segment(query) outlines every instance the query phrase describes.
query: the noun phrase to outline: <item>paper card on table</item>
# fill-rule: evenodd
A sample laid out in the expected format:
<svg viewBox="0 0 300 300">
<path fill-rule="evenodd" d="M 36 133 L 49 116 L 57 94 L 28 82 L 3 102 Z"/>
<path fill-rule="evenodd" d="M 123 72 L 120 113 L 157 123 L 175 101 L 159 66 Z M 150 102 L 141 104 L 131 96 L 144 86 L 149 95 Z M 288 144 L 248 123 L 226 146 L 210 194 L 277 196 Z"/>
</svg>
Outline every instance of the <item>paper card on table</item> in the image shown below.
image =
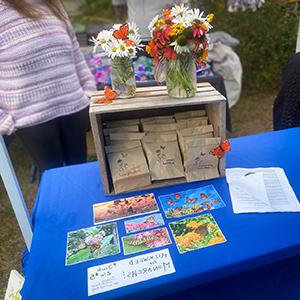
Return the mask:
<svg viewBox="0 0 300 300">
<path fill-rule="evenodd" d="M 90 260 L 97 259 L 102 257 L 114 255 L 120 253 L 120 248 L 117 227 L 116 223 L 108 223 L 110 224 L 105 224 L 77 230 L 76 231 L 68 232 L 67 242 L 66 265 L 71 265 Z"/>
<path fill-rule="evenodd" d="M 126 255 L 148 250 L 151 249 L 161 247 L 172 243 L 168 232 L 167 228 L 163 227 L 164 228 L 152 229 L 154 230 L 145 231 L 127 236 L 122 237 L 122 241 L 124 253 Z"/>
<path fill-rule="evenodd" d="M 218 225 L 211 214 L 205 214 L 197 217 L 182 219 L 182 220 L 170 223 L 169 224 L 177 246 L 177 248 L 180 254 L 199 249 L 226 242 L 226 239 L 218 226 Z"/>
<path fill-rule="evenodd" d="M 167 275 L 176 272 L 168 249 L 165 249 L 153 252 L 118 261 L 105 264 L 89 268 L 88 269 L 88 296 L 94 295 L 119 288 L 148 280 L 154 278 Z"/>
<path fill-rule="evenodd" d="M 156 213 L 156 214 L 149 215 L 129 220 L 128 220 L 124 222 L 126 233 L 131 233 L 144 230 L 153 228 L 158 227 L 164 225 L 164 222 L 161 214 L 160 213 Z"/>
<path fill-rule="evenodd" d="M 11 270 L 10 274 L 7 288 L 4 300 L 21 300 L 22 297 L 21 296 L 20 292 L 23 286 L 25 280 L 24 277 L 15 270 Z"/>
<path fill-rule="evenodd" d="M 137 215 L 141 215 L 149 213 L 159 211 L 157 204 L 154 194 L 150 193 L 132 197 L 120 199 L 102 203 L 94 204 L 93 207 L 94 220 L 94 224 L 97 224 L 129 217 Z"/>
<path fill-rule="evenodd" d="M 166 195 L 158 196 L 164 211 L 167 218 L 174 218 L 199 213 L 204 211 L 209 210 L 225 207 L 225 204 L 222 199 L 218 193 L 212 185 L 206 186 L 201 188 L 188 190 Z"/>
<path fill-rule="evenodd" d="M 251 169 L 243 168 L 234 168 L 230 169 L 226 169 L 226 178 L 228 183 L 234 212 L 237 213 L 264 212 L 300 212 L 300 204 L 287 178 L 283 169 L 279 168 L 255 168 Z"/>
</svg>

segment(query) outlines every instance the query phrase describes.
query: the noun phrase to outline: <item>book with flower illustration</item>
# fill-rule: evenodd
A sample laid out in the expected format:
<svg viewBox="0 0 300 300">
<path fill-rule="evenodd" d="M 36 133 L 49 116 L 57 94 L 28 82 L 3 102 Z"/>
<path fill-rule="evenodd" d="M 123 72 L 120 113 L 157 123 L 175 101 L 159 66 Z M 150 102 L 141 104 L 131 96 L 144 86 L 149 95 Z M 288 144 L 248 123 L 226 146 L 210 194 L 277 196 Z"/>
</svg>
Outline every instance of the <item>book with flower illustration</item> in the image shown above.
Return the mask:
<svg viewBox="0 0 300 300">
<path fill-rule="evenodd" d="M 120 248 L 117 227 L 116 223 L 108 223 L 110 224 L 99 225 L 70 232 L 68 232 L 67 240 L 67 244 L 66 265 L 70 265 L 107 256 L 115 255 L 120 253 Z"/>
<path fill-rule="evenodd" d="M 151 249 L 161 247 L 172 243 L 168 232 L 167 228 L 163 227 L 164 228 L 160 228 L 142 232 L 123 237 L 122 238 L 123 248 L 125 256 L 126 255 L 135 253 L 148 250 Z"/>
<path fill-rule="evenodd" d="M 175 241 L 180 254 L 199 249 L 226 242 L 226 239 L 223 234 L 218 225 L 211 214 L 207 214 L 195 217 L 183 219 L 175 222 L 169 223 Z"/>
</svg>

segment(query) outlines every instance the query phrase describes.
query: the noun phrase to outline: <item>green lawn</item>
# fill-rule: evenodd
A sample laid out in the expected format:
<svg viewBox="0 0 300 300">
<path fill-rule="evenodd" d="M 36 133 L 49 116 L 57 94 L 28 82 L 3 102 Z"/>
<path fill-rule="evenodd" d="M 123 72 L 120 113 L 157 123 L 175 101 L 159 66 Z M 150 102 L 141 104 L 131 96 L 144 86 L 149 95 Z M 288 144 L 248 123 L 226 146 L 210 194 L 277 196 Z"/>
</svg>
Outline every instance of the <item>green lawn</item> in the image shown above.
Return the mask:
<svg viewBox="0 0 300 300">
<path fill-rule="evenodd" d="M 272 106 L 276 92 L 266 92 L 252 91 L 243 94 L 238 104 L 233 108 L 231 113 L 232 117 L 233 131 L 228 135 L 232 137 L 253 134 L 272 130 Z M 21 272 L 21 258 L 24 247 L 24 243 L 16 220 L 5 190 L 0 180 L 0 270 L 0 299 L 3 299 L 9 273 L 11 269 L 16 269 Z M 9 147 L 10 154 L 28 206 L 31 210 L 33 206 L 37 190 L 37 183 L 30 184 L 31 165 L 31 161 L 26 152 L 20 144 L 18 140 L 14 140 Z M 89 137 L 89 152 L 93 158 L 93 148 L 90 135 Z"/>
</svg>

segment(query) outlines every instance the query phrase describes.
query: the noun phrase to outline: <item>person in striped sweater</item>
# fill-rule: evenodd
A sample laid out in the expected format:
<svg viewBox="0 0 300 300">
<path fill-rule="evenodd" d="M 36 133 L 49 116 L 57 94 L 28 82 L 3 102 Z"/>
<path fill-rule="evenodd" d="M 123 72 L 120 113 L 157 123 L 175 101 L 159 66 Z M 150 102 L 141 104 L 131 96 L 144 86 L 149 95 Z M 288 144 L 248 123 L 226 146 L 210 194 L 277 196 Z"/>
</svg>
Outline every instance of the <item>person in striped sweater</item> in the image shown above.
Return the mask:
<svg viewBox="0 0 300 300">
<path fill-rule="evenodd" d="M 63 7 L 59 0 L 0 0 L 0 134 L 7 135 L 14 133 L 19 137 L 35 161 L 41 172 L 47 169 L 66 165 L 85 162 L 87 154 L 86 145 L 86 131 L 88 127 L 88 117 L 89 93 L 96 89 L 95 82 L 82 54 L 71 24 Z"/>
</svg>

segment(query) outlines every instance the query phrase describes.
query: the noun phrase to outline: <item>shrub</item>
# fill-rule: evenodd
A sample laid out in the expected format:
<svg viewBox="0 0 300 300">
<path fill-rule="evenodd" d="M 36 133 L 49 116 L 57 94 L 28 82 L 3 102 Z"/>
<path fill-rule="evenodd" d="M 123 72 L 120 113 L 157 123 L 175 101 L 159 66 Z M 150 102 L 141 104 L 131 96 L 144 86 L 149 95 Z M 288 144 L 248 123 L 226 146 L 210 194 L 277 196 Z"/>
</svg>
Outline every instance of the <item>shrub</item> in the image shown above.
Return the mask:
<svg viewBox="0 0 300 300">
<path fill-rule="evenodd" d="M 245 88 L 257 88 L 261 89 L 270 88 L 278 88 L 281 76 L 281 70 L 289 58 L 295 51 L 297 34 L 298 20 L 293 9 L 293 4 L 281 4 L 266 0 L 265 4 L 255 12 L 250 11 L 231 13 L 227 12 L 224 1 L 205 1 L 205 7 L 208 12 L 215 12 L 215 18 L 213 22 L 214 30 L 224 30 L 240 40 L 241 44 L 236 50 L 240 57 L 243 67 L 244 72 L 243 79 L 243 84 Z"/>
</svg>

